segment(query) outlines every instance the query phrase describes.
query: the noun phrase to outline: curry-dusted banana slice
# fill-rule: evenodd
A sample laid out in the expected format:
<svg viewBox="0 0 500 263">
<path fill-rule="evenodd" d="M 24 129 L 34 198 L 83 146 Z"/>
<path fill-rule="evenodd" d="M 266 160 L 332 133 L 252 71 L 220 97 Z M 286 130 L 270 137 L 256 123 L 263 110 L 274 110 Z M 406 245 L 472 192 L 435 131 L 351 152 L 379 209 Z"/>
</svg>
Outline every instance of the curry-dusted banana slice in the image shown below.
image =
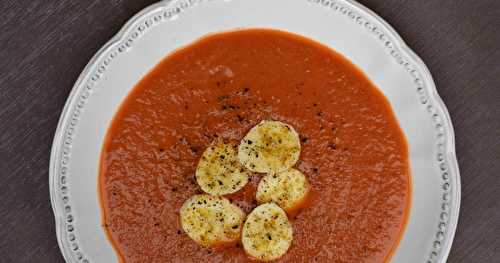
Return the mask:
<svg viewBox="0 0 500 263">
<path fill-rule="evenodd" d="M 186 201 L 181 208 L 180 213 L 181 224 L 183 229 L 189 237 L 199 244 L 205 247 L 221 247 L 238 242 L 241 236 L 241 231 L 245 217 L 245 213 L 238 207 L 225 198 L 217 196 L 213 196 L 206 194 L 201 194 L 192 197 Z"/>
<path fill-rule="evenodd" d="M 248 183 L 249 171 L 242 166 L 238 160 L 237 155 L 237 145 L 234 143 L 225 143 L 222 139 L 218 139 L 208 147 L 202 155 L 196 170 L 196 179 L 202 190 L 207 193 L 214 195 L 223 195 L 236 192 L 242 188 Z"/>
<path fill-rule="evenodd" d="M 275 173 L 287 170 L 295 164 L 299 158 L 300 152 L 300 141 L 298 133 L 290 125 L 277 121 L 262 121 L 248 132 L 241 142 L 238 151 L 238 159 L 243 165 L 252 171 L 263 173 Z"/>
<path fill-rule="evenodd" d="M 309 184 L 307 179 L 302 172 L 292 168 L 286 171 L 275 174 L 269 174 L 263 177 L 259 183 L 256 194 L 257 201 L 261 203 L 273 202 L 277 204 L 287 212 L 292 212 L 299 208 L 303 203 L 309 190 Z"/>
<path fill-rule="evenodd" d="M 264 261 L 269 261 L 277 259 L 284 255 L 290 247 L 293 237 L 293 230 L 285 212 L 277 205 L 273 203 L 266 203 L 257 207 L 249 214 L 243 227 L 242 236 L 242 242 L 244 249 L 248 255 L 256 259 Z"/>
</svg>

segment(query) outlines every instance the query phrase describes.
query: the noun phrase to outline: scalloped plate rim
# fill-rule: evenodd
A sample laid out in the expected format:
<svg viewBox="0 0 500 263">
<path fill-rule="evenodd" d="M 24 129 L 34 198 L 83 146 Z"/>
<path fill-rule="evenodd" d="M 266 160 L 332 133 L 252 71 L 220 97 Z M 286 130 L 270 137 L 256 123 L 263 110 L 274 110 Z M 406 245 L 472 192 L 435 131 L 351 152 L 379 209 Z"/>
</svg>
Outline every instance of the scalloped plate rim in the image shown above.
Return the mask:
<svg viewBox="0 0 500 263">
<path fill-rule="evenodd" d="M 60 250 L 66 262 L 71 262 L 67 246 L 63 242 L 64 217 L 58 199 L 57 182 L 56 178 L 57 164 L 60 160 L 57 158 L 63 137 L 64 128 L 69 118 L 70 109 L 74 106 L 77 95 L 84 87 L 82 83 L 96 65 L 96 63 L 109 49 L 118 44 L 126 38 L 126 34 L 132 27 L 132 26 L 144 16 L 153 12 L 159 8 L 166 8 L 177 0 L 162 0 L 144 8 L 129 19 L 114 36 L 99 49 L 87 64 L 78 77 L 69 94 L 60 116 L 54 136 L 50 154 L 49 175 L 49 183 L 51 204 L 55 219 L 55 223 L 57 239 Z M 448 139 L 445 152 L 449 160 L 448 164 L 453 166 L 455 173 L 452 174 L 455 183 L 452 206 L 453 211 L 455 216 L 450 218 L 447 234 L 445 239 L 448 239 L 447 245 L 440 250 L 440 258 L 442 263 L 446 262 L 449 255 L 456 231 L 460 212 L 461 194 L 461 184 L 459 167 L 456 155 L 455 138 L 455 134 L 450 115 L 448 110 L 438 92 L 431 73 L 426 65 L 423 61 L 406 43 L 403 39 L 392 26 L 372 10 L 353 0 L 337 0 L 337 2 L 343 2 L 366 14 L 381 24 L 394 40 L 394 44 L 413 60 L 418 68 L 424 72 L 423 76 L 427 81 L 426 89 L 429 97 L 437 103 L 437 107 L 441 110 L 445 118 L 444 122 L 447 127 Z"/>
</svg>

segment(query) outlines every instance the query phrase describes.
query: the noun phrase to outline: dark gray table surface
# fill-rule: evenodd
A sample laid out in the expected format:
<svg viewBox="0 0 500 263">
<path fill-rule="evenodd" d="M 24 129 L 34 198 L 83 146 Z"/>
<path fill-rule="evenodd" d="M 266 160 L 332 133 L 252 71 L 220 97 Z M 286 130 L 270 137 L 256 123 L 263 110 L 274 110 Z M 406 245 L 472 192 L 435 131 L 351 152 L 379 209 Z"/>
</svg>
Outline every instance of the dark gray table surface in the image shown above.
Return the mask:
<svg viewBox="0 0 500 263">
<path fill-rule="evenodd" d="M 52 210 L 50 206 L 48 181 L 49 155 L 55 129 L 66 98 L 79 74 L 96 51 L 119 30 L 126 20 L 155 0 L 88 0 L 72 1 L 50 0 L 0 0 L 0 262 L 63 262 L 56 240 Z M 363 0 L 359 1 L 373 10 L 389 22 L 402 36 L 413 50 L 426 62 L 432 73 L 439 91 L 451 114 L 456 134 L 456 143 L 462 182 L 462 203 L 459 223 L 449 262 L 500 262 L 500 0 Z"/>
</svg>

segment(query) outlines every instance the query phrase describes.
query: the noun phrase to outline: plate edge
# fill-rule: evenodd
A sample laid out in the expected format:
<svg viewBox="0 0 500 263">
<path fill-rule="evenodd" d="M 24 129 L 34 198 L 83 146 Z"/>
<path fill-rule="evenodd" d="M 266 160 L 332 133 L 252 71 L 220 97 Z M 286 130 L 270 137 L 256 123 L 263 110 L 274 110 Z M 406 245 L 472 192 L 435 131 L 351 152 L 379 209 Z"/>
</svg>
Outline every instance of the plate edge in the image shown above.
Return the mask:
<svg viewBox="0 0 500 263">
<path fill-rule="evenodd" d="M 405 52 L 415 63 L 420 69 L 424 71 L 426 78 L 428 78 L 427 85 L 427 91 L 430 91 L 429 95 L 433 100 L 439 104 L 439 108 L 442 112 L 445 118 L 445 121 L 448 127 L 448 137 L 449 139 L 446 152 L 448 156 L 448 163 L 453 165 L 454 174 L 456 175 L 455 180 L 454 196 L 453 200 L 456 200 L 454 204 L 455 206 L 453 212 L 456 216 L 450 217 L 450 224 L 448 227 L 448 242 L 445 248 L 441 249 L 441 258 L 440 262 L 446 262 L 452 247 L 458 224 L 461 200 L 461 181 L 460 172 L 456 155 L 455 133 L 451 117 L 447 108 L 438 92 L 434 79 L 429 69 L 425 63 L 409 46 L 396 30 L 384 19 L 369 8 L 354 0 L 341 0 L 367 13 L 374 18 L 385 27 L 386 30 L 394 37 L 399 48 Z"/>
<path fill-rule="evenodd" d="M 49 186 L 51 205 L 55 220 L 55 229 L 59 248 L 63 257 L 66 262 L 71 262 L 71 256 L 66 245 L 62 242 L 63 236 L 64 222 L 63 213 L 61 209 L 60 201 L 58 200 L 59 194 L 57 190 L 57 178 L 56 180 L 57 163 L 60 161 L 57 155 L 59 153 L 63 140 L 64 131 L 68 120 L 70 110 L 74 105 L 77 96 L 83 87 L 82 84 L 91 71 L 92 68 L 96 66 L 96 62 L 110 49 L 118 44 L 125 39 L 127 33 L 132 27 L 132 26 L 144 16 L 151 13 L 160 8 L 166 7 L 175 0 L 163 0 L 144 8 L 129 19 L 125 23 L 116 34 L 97 51 L 92 57 L 79 75 L 68 96 L 61 112 L 57 127 L 55 131 L 51 149 L 49 167 Z"/>
<path fill-rule="evenodd" d="M 62 235 L 64 227 L 64 214 L 61 210 L 61 203 L 57 189 L 57 165 L 60 160 L 57 156 L 61 149 L 65 128 L 70 116 L 69 113 L 71 108 L 75 105 L 77 96 L 83 88 L 82 84 L 92 70 L 97 65 L 96 63 L 109 49 L 126 39 L 126 34 L 138 20 L 160 8 L 165 8 L 178 0 L 164 0 L 147 7 L 143 9 L 128 20 L 114 36 L 104 45 L 99 49 L 87 64 L 80 74 L 72 88 L 60 116 L 54 136 L 50 157 L 49 172 L 49 183 L 51 203 L 52 208 L 55 218 L 57 241 L 63 256 L 66 262 L 70 262 L 71 257 L 69 249 L 62 241 L 63 237 Z M 458 222 L 461 198 L 461 188 L 460 175 L 455 147 L 455 135 L 450 115 L 444 103 L 438 93 L 435 83 L 429 70 L 420 57 L 413 51 L 393 28 L 393 27 L 373 11 L 359 3 L 353 0 L 334 0 L 330 2 L 342 2 L 353 7 L 354 10 L 359 10 L 367 14 L 381 24 L 391 37 L 393 37 L 397 46 L 404 54 L 408 55 L 423 72 L 429 97 L 439 105 L 438 109 L 443 113 L 447 129 L 446 152 L 447 163 L 452 165 L 454 184 L 452 202 L 452 212 L 454 216 L 450 217 L 449 224 L 447 231 L 446 246 L 440 249 L 439 258 L 438 262 L 445 262 L 450 252 L 454 238 Z M 314 0 L 307 0 L 312 3 Z"/>
</svg>

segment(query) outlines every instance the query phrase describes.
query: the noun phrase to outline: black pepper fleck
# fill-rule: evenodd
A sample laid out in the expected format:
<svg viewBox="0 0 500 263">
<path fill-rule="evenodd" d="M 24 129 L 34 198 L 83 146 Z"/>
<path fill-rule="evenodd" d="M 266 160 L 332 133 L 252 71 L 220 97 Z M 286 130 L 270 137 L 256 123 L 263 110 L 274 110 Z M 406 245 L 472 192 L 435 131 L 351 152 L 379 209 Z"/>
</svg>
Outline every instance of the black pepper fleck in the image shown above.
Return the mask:
<svg viewBox="0 0 500 263">
<path fill-rule="evenodd" d="M 196 154 L 196 152 L 197 154 L 199 150 L 198 147 L 192 146 L 191 145 L 190 149 L 192 152 Z"/>
<path fill-rule="evenodd" d="M 227 95 L 221 95 L 223 96 L 219 96 L 218 99 L 219 100 L 224 100 L 229 98 L 229 96 Z"/>
<path fill-rule="evenodd" d="M 331 141 L 328 145 L 329 148 L 333 150 L 336 150 L 336 144 L 332 142 Z"/>
</svg>

